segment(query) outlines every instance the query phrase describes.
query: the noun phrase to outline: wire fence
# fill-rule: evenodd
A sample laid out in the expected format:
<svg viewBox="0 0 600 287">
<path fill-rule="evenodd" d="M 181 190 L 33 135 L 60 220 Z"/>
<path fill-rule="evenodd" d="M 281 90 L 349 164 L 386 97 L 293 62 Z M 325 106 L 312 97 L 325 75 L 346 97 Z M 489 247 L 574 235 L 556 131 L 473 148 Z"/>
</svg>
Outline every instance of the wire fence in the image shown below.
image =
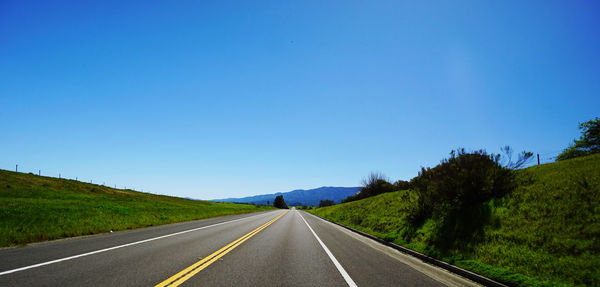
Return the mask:
<svg viewBox="0 0 600 287">
<path fill-rule="evenodd" d="M 557 151 L 539 154 L 541 163 L 548 163 L 556 161 L 556 157 L 563 151 L 561 150 Z"/>
<path fill-rule="evenodd" d="M 538 153 L 534 152 L 533 157 L 521 168 L 525 168 L 540 164 L 544 164 L 551 163 L 556 161 L 556 157 L 564 150 L 560 149 L 562 150 L 548 151 L 540 152 Z"/>
<path fill-rule="evenodd" d="M 18 164 L 15 164 L 13 171 L 43 177 L 57 178 L 58 179 L 72 180 L 84 183 L 94 184 L 106 187 L 117 189 L 130 190 L 143 192 L 143 189 L 138 189 L 134 187 L 130 186 L 123 185 L 122 188 L 116 184 L 106 184 L 106 181 L 96 181 L 92 179 L 86 180 L 81 179 L 77 176 L 73 177 L 65 177 L 61 172 L 55 173 L 55 176 L 44 174 L 42 174 L 42 169 L 32 170 L 24 168 Z M 5 170 L 10 170 L 9 168 Z"/>
</svg>

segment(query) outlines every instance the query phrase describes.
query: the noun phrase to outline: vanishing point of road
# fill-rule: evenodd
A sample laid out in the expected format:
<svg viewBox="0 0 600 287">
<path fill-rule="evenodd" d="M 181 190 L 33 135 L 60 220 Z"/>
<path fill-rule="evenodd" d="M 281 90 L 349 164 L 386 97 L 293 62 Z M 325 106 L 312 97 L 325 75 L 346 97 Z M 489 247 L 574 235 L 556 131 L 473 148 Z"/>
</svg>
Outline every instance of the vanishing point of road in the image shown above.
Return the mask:
<svg viewBox="0 0 600 287">
<path fill-rule="evenodd" d="M 278 286 L 478 286 L 472 282 L 403 254 L 393 249 L 302 211 L 291 209 L 221 217 L 141 229 L 39 243 L 19 248 L 0 249 L 0 286 Z"/>
</svg>

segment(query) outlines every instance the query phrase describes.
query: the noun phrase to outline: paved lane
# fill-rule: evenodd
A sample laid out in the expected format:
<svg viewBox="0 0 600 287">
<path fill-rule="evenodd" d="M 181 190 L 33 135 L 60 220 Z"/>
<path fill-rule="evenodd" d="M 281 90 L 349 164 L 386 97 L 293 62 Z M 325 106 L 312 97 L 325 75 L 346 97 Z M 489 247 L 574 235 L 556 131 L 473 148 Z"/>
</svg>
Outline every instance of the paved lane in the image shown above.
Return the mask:
<svg viewBox="0 0 600 287">
<path fill-rule="evenodd" d="M 184 224 L 178 224 L 96 236 L 51 242 L 28 247 L 0 250 L 0 261 L 2 265 L 0 272 L 33 264 L 61 258 L 104 248 L 153 238 L 206 226 L 207 228 L 108 251 L 0 276 L 0 286 L 153 286 L 196 261 L 198 256 L 209 254 L 282 213 L 284 211 L 273 211 L 259 214 L 250 214 L 195 221 Z"/>
<path fill-rule="evenodd" d="M 292 210 L 278 221 L 226 256 L 220 261 L 214 264 L 190 280 L 185 286 L 348 286 L 330 259 L 316 240 L 300 217 L 300 212 Z"/>
<path fill-rule="evenodd" d="M 199 271 L 183 281 L 181 286 L 348 286 L 353 284 L 363 286 L 476 286 L 470 282 L 401 254 L 395 250 L 359 236 L 307 213 L 295 210 L 278 210 L 264 213 L 231 216 L 110 234 L 50 242 L 26 247 L 0 250 L 0 286 L 155 286 L 191 266 L 202 266 Z M 130 243 L 134 244 L 56 263 L 6 274 L 1 272 L 48 261 Z M 324 251 L 323 244 L 331 253 Z M 141 240 L 151 240 L 137 244 Z"/>
</svg>

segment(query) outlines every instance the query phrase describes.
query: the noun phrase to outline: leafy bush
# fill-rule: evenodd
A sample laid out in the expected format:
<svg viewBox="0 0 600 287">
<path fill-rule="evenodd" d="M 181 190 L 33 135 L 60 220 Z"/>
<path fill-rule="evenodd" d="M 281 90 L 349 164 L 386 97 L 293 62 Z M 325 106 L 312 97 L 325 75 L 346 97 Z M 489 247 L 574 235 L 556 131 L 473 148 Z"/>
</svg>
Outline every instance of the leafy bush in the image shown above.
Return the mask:
<svg viewBox="0 0 600 287">
<path fill-rule="evenodd" d="M 399 180 L 392 184 L 395 186 L 396 190 L 406 190 L 411 189 L 411 185 L 409 181 Z"/>
<path fill-rule="evenodd" d="M 482 150 L 467 153 L 463 148 L 450 152 L 450 158 L 442 160 L 440 164 L 433 168 L 422 168 L 417 177 L 411 179 L 411 184 L 419 196 L 417 203 L 410 212 L 408 218 L 411 223 L 416 226 L 422 224 L 425 220 L 430 218 L 439 223 L 434 228 L 439 237 L 433 239 L 439 243 L 454 241 L 454 236 L 467 237 L 478 231 L 489 213 L 488 206 L 484 203 L 493 198 L 501 197 L 513 189 L 513 174 L 510 169 L 504 167 L 499 164 L 500 155 L 489 154 Z"/>
<path fill-rule="evenodd" d="M 389 183 L 387 179 L 383 174 L 379 173 L 372 172 L 367 178 L 363 179 L 363 186 L 360 191 L 356 194 L 348 197 L 341 202 L 344 203 L 366 198 L 374 196 L 383 193 L 396 191 L 397 189 L 393 184 Z"/>
</svg>

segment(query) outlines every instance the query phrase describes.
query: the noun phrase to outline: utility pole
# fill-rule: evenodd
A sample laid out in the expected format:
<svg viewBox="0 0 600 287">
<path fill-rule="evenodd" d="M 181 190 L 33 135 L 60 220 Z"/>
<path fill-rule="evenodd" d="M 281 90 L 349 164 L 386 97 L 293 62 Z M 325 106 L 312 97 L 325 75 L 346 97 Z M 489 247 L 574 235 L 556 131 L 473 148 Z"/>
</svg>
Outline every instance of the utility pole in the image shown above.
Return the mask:
<svg viewBox="0 0 600 287">
<path fill-rule="evenodd" d="M 18 164 L 16 164 L 15 172 L 18 172 Z"/>
<path fill-rule="evenodd" d="M 539 152 L 537 155 L 537 161 L 539 167 L 540 163 Z"/>
</svg>

